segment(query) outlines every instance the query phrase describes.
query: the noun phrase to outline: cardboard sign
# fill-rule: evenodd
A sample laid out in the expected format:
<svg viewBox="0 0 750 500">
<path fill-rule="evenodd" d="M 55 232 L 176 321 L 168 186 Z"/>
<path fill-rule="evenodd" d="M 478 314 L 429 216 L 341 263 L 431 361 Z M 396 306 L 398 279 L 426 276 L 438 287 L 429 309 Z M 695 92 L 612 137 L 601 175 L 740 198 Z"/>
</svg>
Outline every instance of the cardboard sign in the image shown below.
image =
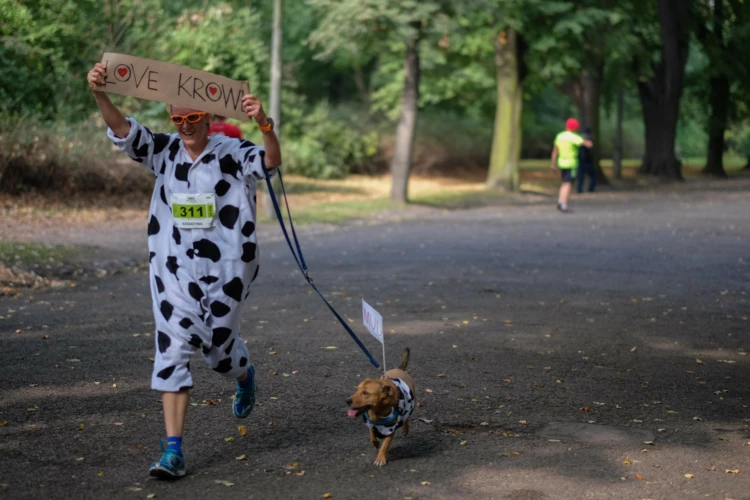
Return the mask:
<svg viewBox="0 0 750 500">
<path fill-rule="evenodd" d="M 249 93 L 249 85 L 247 81 L 239 81 L 178 65 L 114 53 L 105 53 L 102 60 L 107 69 L 106 84 L 103 89 L 108 92 L 185 107 L 246 121 L 250 120 L 242 108 L 242 96 Z"/>
<path fill-rule="evenodd" d="M 364 325 L 368 330 L 380 343 L 384 345 L 383 328 L 382 316 L 373 308 L 362 299 L 363 317 L 363 321 Z"/>
</svg>

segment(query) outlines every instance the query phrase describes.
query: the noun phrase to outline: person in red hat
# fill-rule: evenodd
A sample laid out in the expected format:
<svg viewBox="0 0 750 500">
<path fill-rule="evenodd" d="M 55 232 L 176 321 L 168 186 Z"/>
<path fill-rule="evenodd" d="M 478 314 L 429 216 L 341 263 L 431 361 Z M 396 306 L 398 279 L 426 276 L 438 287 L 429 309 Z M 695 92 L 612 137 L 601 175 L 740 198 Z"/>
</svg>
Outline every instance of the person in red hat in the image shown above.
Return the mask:
<svg viewBox="0 0 750 500">
<path fill-rule="evenodd" d="M 572 183 L 576 176 L 578 166 L 579 148 L 583 145 L 589 148 L 593 147 L 593 142 L 589 139 L 585 139 L 575 132 L 579 129 L 579 122 L 574 118 L 569 118 L 566 122 L 566 130 L 558 134 L 555 139 L 551 160 L 551 169 L 560 171 L 562 183 L 559 191 L 559 195 L 557 207 L 561 212 L 565 213 L 569 212 L 568 203 L 569 196 L 572 188 Z"/>
<path fill-rule="evenodd" d="M 224 135 L 228 137 L 242 140 L 243 138 L 240 128 L 235 125 L 227 122 L 225 117 L 219 115 L 215 115 L 210 125 L 209 131 L 208 135 Z"/>
</svg>

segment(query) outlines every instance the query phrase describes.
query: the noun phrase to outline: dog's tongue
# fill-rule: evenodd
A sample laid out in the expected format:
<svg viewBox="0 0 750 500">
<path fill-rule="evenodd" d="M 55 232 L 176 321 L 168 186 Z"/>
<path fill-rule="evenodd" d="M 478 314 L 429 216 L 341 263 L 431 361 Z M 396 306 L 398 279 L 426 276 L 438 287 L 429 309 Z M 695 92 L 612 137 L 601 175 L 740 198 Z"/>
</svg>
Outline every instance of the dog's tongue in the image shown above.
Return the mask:
<svg viewBox="0 0 750 500">
<path fill-rule="evenodd" d="M 347 414 L 349 418 L 354 418 L 358 416 L 358 411 L 354 409 L 349 409 Z"/>
</svg>

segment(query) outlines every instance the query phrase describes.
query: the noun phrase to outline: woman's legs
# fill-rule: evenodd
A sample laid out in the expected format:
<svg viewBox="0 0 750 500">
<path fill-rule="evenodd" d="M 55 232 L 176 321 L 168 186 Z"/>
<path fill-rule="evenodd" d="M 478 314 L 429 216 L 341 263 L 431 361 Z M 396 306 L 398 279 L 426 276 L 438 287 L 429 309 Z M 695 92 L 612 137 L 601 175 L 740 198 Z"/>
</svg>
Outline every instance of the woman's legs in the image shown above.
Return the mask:
<svg viewBox="0 0 750 500">
<path fill-rule="evenodd" d="M 163 409 L 166 429 L 168 437 L 177 436 L 182 436 L 184 428 L 185 417 L 189 403 L 189 390 L 185 390 L 178 392 L 166 392 L 162 393 Z"/>
</svg>

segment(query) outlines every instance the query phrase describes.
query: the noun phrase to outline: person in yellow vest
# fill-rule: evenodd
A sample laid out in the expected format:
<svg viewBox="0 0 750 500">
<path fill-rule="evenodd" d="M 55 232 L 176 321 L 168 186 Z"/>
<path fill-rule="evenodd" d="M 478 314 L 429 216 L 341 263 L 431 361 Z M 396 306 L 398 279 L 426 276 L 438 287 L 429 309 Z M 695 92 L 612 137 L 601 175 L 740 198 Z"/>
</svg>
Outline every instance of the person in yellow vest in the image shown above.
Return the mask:
<svg viewBox="0 0 750 500">
<path fill-rule="evenodd" d="M 566 122 L 566 130 L 558 134 L 555 139 L 551 160 L 551 169 L 561 171 L 562 184 L 559 191 L 559 195 L 557 207 L 561 212 L 566 213 L 570 211 L 568 207 L 568 201 L 572 186 L 573 179 L 575 179 L 578 167 L 578 158 L 579 148 L 583 145 L 589 148 L 593 147 L 593 142 L 589 139 L 585 139 L 575 132 L 579 129 L 579 122 L 574 118 L 569 118 Z"/>
</svg>

